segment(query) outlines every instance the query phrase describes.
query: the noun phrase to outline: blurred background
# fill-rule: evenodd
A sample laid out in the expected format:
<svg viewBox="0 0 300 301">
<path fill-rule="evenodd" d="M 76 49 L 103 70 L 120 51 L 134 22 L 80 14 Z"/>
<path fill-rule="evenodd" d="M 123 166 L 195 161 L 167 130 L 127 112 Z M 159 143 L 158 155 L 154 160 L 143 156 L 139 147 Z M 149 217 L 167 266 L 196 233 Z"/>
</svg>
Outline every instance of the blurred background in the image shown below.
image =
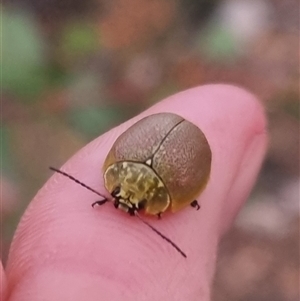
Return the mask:
<svg viewBox="0 0 300 301">
<path fill-rule="evenodd" d="M 2 5 L 2 77 L 1 180 L 2 240 L 1 257 L 6 260 L 11 239 L 21 215 L 37 191 L 50 176 L 49 165 L 59 166 L 84 145 L 107 130 L 135 115 L 164 97 L 185 89 L 206 83 L 223 82 L 240 85 L 257 94 L 265 106 L 269 116 L 270 146 L 263 169 L 253 192 L 231 231 L 224 238 L 221 244 L 213 293 L 213 301 L 293 301 L 299 300 L 299 71 L 299 0 L 293 0 L 52 0 L 3 0 Z"/>
</svg>

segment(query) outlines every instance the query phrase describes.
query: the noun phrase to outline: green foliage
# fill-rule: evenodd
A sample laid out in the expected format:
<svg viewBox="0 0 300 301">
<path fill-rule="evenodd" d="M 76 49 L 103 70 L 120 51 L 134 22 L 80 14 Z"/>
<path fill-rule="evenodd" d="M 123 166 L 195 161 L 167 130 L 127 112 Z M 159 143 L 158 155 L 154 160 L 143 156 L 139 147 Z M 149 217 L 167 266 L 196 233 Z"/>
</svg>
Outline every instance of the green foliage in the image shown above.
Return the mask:
<svg viewBox="0 0 300 301">
<path fill-rule="evenodd" d="M 202 34 L 199 42 L 200 48 L 202 52 L 205 56 L 207 60 L 223 63 L 233 62 L 236 58 L 238 53 L 238 48 L 235 40 L 231 33 L 227 30 L 218 25 L 214 25 L 206 28 L 206 29 Z"/>
<path fill-rule="evenodd" d="M 33 98 L 45 88 L 47 80 L 46 69 L 46 61 L 44 53 L 44 49 L 45 45 L 37 24 L 32 16 L 23 11 L 3 10 L 2 15 L 1 45 L 2 51 L 1 65 L 2 71 L 2 89 L 12 94 L 28 100 Z"/>
<path fill-rule="evenodd" d="M 10 128 L 4 125 L 2 125 L 0 129 L 1 147 L 0 146 L 1 166 L 1 171 L 6 173 L 7 174 L 11 173 L 13 164 L 13 155 L 12 150 L 10 146 L 9 140 L 10 136 Z"/>
<path fill-rule="evenodd" d="M 99 40 L 96 28 L 87 23 L 83 22 L 71 22 L 67 23 L 62 33 L 60 41 L 60 48 L 62 56 L 66 58 L 70 62 L 77 65 L 80 59 L 88 57 L 92 54 L 96 52 L 99 47 Z"/>
<path fill-rule="evenodd" d="M 118 109 L 114 107 L 101 107 L 101 108 L 94 106 L 85 106 L 83 107 L 73 108 L 69 113 L 69 118 L 70 122 L 74 125 L 74 127 L 86 136 L 91 137 L 95 137 L 99 135 L 108 129 L 115 125 L 116 121 L 120 116 L 120 108 Z"/>
</svg>

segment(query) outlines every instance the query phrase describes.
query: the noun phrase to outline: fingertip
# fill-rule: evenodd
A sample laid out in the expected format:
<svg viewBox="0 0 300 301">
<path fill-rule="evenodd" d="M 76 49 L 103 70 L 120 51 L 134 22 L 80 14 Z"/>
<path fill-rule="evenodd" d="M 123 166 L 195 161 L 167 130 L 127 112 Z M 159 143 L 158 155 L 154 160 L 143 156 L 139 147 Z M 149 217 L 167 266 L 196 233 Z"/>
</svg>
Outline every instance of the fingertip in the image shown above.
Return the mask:
<svg viewBox="0 0 300 301">
<path fill-rule="evenodd" d="M 209 285 L 212 280 L 219 236 L 219 229 L 225 223 L 224 208 L 233 208 L 244 201 L 245 191 L 249 191 L 253 184 L 247 176 L 242 183 L 237 182 L 240 169 L 244 170 L 244 159 L 251 163 L 251 158 L 243 156 L 257 134 L 264 132 L 266 122 L 262 107 L 254 95 L 244 90 L 230 85 L 207 85 L 182 92 L 169 97 L 132 119 L 98 138 L 81 150 L 62 167 L 81 181 L 107 195 L 103 185 L 102 166 L 108 152 L 116 138 L 131 125 L 145 116 L 160 112 L 173 112 L 196 124 L 205 133 L 211 146 L 213 156 L 211 180 L 201 197 L 201 209 L 198 213 L 187 209 L 173 216 L 168 216 L 157 223 L 159 230 L 177 242 L 189 258 L 184 259 L 152 232 L 145 229 L 138 222 L 109 206 L 102 206 L 100 210 L 92 210 L 90 204 L 96 200 L 95 195 L 57 174 L 44 186 L 30 207 L 17 232 L 10 256 L 10 288 L 14 288 L 14 283 L 21 281 L 26 272 L 38 269 L 42 273 L 49 266 L 57 270 L 68 270 L 74 275 L 87 274 L 103 280 L 112 279 L 119 283 L 126 284 L 126 288 L 136 293 L 139 287 L 150 291 L 154 301 L 162 296 L 162 286 L 167 287 L 169 296 L 180 296 L 182 300 L 189 300 L 187 296 L 194 296 L 203 291 L 208 296 Z M 258 153 L 256 168 L 249 173 L 254 180 L 258 171 L 262 153 Z M 231 189 L 237 185 L 234 200 L 228 199 Z M 90 278 L 88 283 L 95 283 Z M 257 148 L 251 150 L 256 154 Z M 161 271 L 158 278 L 157 270 Z"/>
</svg>

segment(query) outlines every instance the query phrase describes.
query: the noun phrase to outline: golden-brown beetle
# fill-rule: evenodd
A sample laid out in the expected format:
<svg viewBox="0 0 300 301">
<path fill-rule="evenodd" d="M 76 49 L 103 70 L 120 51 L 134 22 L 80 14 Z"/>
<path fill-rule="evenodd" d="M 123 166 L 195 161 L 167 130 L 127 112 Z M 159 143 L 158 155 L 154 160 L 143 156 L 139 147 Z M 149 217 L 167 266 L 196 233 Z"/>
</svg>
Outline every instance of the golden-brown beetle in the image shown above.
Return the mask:
<svg viewBox="0 0 300 301">
<path fill-rule="evenodd" d="M 212 156 L 209 144 L 203 132 L 196 126 L 178 115 L 171 113 L 159 113 L 144 118 L 133 125 L 117 138 L 107 156 L 103 167 L 105 188 L 110 192 L 115 207 L 138 217 L 146 224 L 175 247 L 185 258 L 187 256 L 175 244 L 146 222 L 139 216 L 138 211 L 143 210 L 146 214 L 159 216 L 168 210 L 175 212 L 189 205 L 200 208 L 195 198 L 200 194 L 207 184 L 210 173 Z M 94 202 L 92 206 L 105 204 L 109 200 L 93 189 L 64 172 L 51 167 L 51 169 L 64 175 L 104 198 L 100 201 Z"/>
<path fill-rule="evenodd" d="M 105 186 L 115 200 L 115 206 L 132 214 L 136 211 L 143 209 L 148 215 L 159 215 L 169 209 L 174 213 L 190 204 L 197 206 L 195 199 L 205 187 L 209 178 L 211 163 L 211 151 L 206 138 L 200 129 L 190 122 L 175 114 L 169 113 L 159 113 L 145 118 L 136 123 L 121 135 L 115 142 L 107 156 L 104 165 L 104 180 Z"/>
</svg>

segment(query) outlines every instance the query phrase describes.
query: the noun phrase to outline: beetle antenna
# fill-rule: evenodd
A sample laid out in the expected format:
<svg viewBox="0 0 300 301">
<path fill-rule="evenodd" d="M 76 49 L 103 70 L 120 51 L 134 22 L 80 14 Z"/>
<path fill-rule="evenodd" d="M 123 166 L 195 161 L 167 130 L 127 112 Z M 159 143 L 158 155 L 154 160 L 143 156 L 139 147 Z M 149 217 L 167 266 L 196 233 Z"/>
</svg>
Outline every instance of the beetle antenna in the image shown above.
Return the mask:
<svg viewBox="0 0 300 301">
<path fill-rule="evenodd" d="M 54 171 L 58 173 L 63 175 L 68 178 L 79 184 L 85 188 L 91 191 L 100 196 L 106 200 L 107 198 L 105 197 L 97 191 L 83 183 L 72 176 L 63 171 L 60 170 L 53 167 L 49 167 L 49 169 Z"/>
<path fill-rule="evenodd" d="M 138 213 L 139 212 L 135 211 L 135 216 L 139 218 L 142 222 L 150 228 L 157 234 L 173 246 L 183 257 L 187 258 L 187 255 L 173 242 L 159 231 L 143 219 L 142 218 Z"/>
</svg>

